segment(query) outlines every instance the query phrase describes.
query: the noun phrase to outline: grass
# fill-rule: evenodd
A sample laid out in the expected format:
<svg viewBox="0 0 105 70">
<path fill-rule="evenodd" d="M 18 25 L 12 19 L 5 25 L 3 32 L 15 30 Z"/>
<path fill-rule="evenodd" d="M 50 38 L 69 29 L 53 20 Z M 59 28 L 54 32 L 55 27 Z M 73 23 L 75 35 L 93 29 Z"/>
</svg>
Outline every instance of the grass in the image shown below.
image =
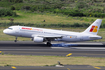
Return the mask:
<svg viewBox="0 0 105 70">
<path fill-rule="evenodd" d="M 94 22 L 90 20 L 92 19 L 95 20 L 98 18 L 94 18 L 88 17 L 90 18 L 82 17 L 69 17 L 65 15 L 60 14 L 46 13 L 36 13 L 26 12 L 16 11 L 16 13 L 20 16 L 14 17 L 1 17 L 1 18 L 0 22 L 11 22 L 11 21 L 7 19 L 12 18 L 14 18 L 14 22 L 25 23 L 34 23 L 32 24 L 39 23 L 53 24 L 63 23 L 66 24 L 68 23 L 72 24 L 77 23 L 90 23 Z M 45 21 L 45 22 L 42 21 L 46 20 Z"/>
<path fill-rule="evenodd" d="M 36 56 L 22 55 L 0 55 L 0 66 L 12 65 L 17 66 L 44 66 L 48 65 L 46 66 L 56 65 L 59 60 L 63 65 L 85 65 L 100 66 L 105 66 L 105 58 L 101 58 L 89 57 L 70 57 L 56 56 Z"/>
</svg>

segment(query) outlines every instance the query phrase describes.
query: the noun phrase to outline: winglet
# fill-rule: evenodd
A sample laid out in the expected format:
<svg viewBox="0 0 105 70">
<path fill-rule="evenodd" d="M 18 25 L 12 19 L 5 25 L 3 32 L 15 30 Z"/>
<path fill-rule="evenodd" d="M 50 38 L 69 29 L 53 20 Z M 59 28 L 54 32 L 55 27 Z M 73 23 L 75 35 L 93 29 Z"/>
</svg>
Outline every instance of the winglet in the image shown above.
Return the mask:
<svg viewBox="0 0 105 70">
<path fill-rule="evenodd" d="M 83 33 L 87 33 L 97 35 L 99 29 L 102 21 L 102 19 L 98 19 L 90 25 Z"/>
</svg>

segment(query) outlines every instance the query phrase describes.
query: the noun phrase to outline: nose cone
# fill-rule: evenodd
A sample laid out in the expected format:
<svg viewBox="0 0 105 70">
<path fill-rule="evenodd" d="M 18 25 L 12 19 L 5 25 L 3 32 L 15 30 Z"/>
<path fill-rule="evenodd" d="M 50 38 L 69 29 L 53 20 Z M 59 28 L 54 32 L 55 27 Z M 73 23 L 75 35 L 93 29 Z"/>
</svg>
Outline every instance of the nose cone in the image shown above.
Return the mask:
<svg viewBox="0 0 105 70">
<path fill-rule="evenodd" d="M 2 33 L 9 34 L 9 30 L 7 29 L 6 29 L 2 31 L 4 32 Z"/>
<path fill-rule="evenodd" d="M 4 31 L 3 29 L 3 33 L 8 34 L 6 35 L 11 35 L 15 32 L 14 31 L 9 29 L 5 29 Z"/>
<path fill-rule="evenodd" d="M 3 33 L 7 34 L 5 33 L 7 33 L 6 29 L 2 31 L 4 32 Z"/>
</svg>

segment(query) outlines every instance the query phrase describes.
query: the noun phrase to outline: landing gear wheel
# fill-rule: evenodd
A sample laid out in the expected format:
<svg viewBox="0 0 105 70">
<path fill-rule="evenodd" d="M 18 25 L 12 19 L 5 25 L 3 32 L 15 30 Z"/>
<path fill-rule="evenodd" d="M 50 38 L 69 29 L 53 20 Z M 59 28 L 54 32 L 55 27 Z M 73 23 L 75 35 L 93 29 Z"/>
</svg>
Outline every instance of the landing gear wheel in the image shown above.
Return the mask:
<svg viewBox="0 0 105 70">
<path fill-rule="evenodd" d="M 52 44 L 49 42 L 47 42 L 47 46 L 51 46 Z"/>
<path fill-rule="evenodd" d="M 17 40 L 14 40 L 14 42 L 17 42 Z"/>
<path fill-rule="evenodd" d="M 17 36 L 16 39 L 15 38 L 14 42 L 17 42 Z"/>
</svg>

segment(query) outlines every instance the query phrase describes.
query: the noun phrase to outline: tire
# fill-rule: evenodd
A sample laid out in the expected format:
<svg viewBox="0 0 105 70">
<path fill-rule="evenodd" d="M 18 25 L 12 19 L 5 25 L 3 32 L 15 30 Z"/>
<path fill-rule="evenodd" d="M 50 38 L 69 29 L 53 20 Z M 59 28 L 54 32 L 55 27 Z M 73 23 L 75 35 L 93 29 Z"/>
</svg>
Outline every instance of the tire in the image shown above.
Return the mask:
<svg viewBox="0 0 105 70">
<path fill-rule="evenodd" d="M 53 45 L 49 42 L 47 42 L 47 46 L 51 46 Z"/>
<path fill-rule="evenodd" d="M 17 42 L 17 40 L 13 41 L 16 42 Z"/>
</svg>

